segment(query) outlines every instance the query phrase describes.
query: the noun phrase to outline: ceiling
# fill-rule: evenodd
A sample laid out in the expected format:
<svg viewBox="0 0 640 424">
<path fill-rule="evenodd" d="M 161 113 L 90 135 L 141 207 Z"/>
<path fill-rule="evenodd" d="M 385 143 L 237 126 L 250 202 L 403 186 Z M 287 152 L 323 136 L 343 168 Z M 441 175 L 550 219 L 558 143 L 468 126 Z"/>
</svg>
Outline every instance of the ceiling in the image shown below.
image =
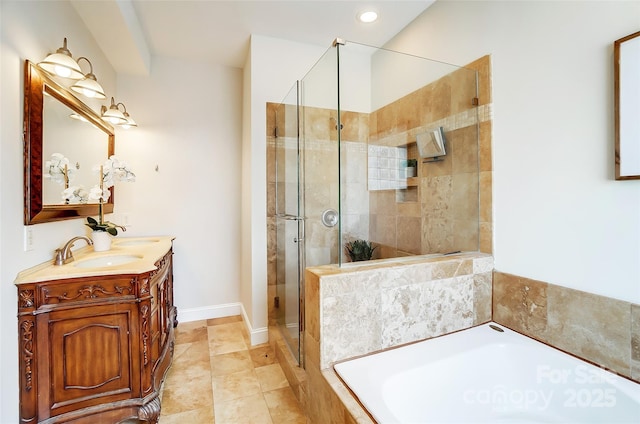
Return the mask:
<svg viewBox="0 0 640 424">
<path fill-rule="evenodd" d="M 117 73 L 149 75 L 151 56 L 162 56 L 241 68 L 244 64 L 251 34 L 271 37 L 328 47 L 336 37 L 374 46 L 382 46 L 432 4 L 436 0 L 338 1 L 307 0 L 269 1 L 169 0 L 69 0 L 91 32 Z M 356 15 L 368 7 L 378 12 L 380 18 L 374 23 L 364 24 L 357 21 Z"/>
</svg>

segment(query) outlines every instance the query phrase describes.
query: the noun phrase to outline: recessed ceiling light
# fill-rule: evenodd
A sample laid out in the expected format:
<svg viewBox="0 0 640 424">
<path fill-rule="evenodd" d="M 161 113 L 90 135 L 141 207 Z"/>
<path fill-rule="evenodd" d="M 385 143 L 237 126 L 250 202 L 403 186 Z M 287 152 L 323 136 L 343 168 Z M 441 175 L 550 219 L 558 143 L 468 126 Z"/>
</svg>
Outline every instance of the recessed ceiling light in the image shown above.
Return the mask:
<svg viewBox="0 0 640 424">
<path fill-rule="evenodd" d="M 358 14 L 358 19 L 360 22 L 367 23 L 371 23 L 377 20 L 378 16 L 377 12 L 371 10 L 367 10 L 362 12 Z"/>
</svg>

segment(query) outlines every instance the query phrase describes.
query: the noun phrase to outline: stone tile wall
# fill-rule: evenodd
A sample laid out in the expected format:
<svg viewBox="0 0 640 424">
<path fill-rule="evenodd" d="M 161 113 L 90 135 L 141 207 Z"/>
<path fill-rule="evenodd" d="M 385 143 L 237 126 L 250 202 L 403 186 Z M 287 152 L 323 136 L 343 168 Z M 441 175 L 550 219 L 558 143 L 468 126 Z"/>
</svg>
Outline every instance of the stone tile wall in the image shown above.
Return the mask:
<svg viewBox="0 0 640 424">
<path fill-rule="evenodd" d="M 323 369 L 337 361 L 444 334 L 482 323 L 490 320 L 492 256 L 480 253 L 468 253 L 457 255 L 396 261 L 392 260 L 374 261 L 370 264 L 345 268 L 326 266 L 307 269 L 305 278 L 305 352 L 313 356 L 311 360 Z M 313 346 L 320 348 L 315 358 Z"/>
<path fill-rule="evenodd" d="M 640 382 L 640 305 L 496 271 L 493 277 L 493 320 L 498 323 L 524 334 L 634 380 Z"/>
<path fill-rule="evenodd" d="M 386 258 L 415 254 L 444 253 L 456 250 L 492 253 L 491 148 L 491 123 L 492 115 L 490 81 L 490 57 L 486 56 L 373 112 L 370 117 L 370 151 L 375 147 L 405 149 L 408 157 L 417 159 L 416 136 L 433 128 L 444 127 L 447 144 L 447 154 L 441 162 L 425 163 L 419 161 L 418 174 L 405 190 L 390 190 L 370 191 L 370 240 L 380 245 L 379 257 Z M 479 86 L 479 107 L 472 107 L 472 99 L 476 90 L 476 73 L 469 70 L 476 70 Z"/>
</svg>

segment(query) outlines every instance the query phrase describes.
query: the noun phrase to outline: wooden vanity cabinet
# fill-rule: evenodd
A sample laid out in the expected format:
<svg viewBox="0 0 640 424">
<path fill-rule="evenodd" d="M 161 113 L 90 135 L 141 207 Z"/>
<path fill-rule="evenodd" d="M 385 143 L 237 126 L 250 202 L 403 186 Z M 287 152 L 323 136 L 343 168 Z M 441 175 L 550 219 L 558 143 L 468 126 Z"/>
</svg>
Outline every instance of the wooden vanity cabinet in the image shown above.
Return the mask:
<svg viewBox="0 0 640 424">
<path fill-rule="evenodd" d="M 146 273 L 74 278 L 18 284 L 19 375 L 20 379 L 20 423 L 101 423 L 110 424 L 130 420 L 157 423 L 160 413 L 159 389 L 172 360 L 174 344 L 174 328 L 177 323 L 177 312 L 173 302 L 172 249 L 156 262 L 157 269 Z"/>
</svg>

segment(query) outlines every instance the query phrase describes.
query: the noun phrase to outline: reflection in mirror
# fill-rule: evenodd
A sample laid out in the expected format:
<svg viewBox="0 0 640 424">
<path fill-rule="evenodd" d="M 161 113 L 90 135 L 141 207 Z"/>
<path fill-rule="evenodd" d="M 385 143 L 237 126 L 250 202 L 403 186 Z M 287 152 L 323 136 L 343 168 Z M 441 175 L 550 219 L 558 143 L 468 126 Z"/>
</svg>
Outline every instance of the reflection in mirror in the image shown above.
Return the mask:
<svg viewBox="0 0 640 424">
<path fill-rule="evenodd" d="M 614 41 L 615 95 L 615 120 L 616 128 L 615 171 L 617 180 L 640 179 L 640 31 Z"/>
<path fill-rule="evenodd" d="M 56 168 L 59 163 L 64 171 L 64 164 L 68 161 L 69 188 L 83 186 L 86 192 L 100 181 L 93 171 L 94 166 L 103 162 L 114 153 L 115 137 L 113 127 L 64 87 L 55 81 L 29 61 L 25 61 L 24 136 L 24 175 L 25 225 L 97 215 L 99 210 L 97 202 L 84 203 L 78 198 L 72 198 L 67 202 L 61 195 L 67 184 L 66 178 Z M 104 213 L 113 212 L 113 190 L 109 200 L 104 206 Z M 81 119 L 70 119 L 70 114 L 75 114 Z"/>
<path fill-rule="evenodd" d="M 45 88 L 43 115 L 43 138 L 47 141 L 43 145 L 43 201 L 45 205 L 82 203 L 98 203 L 96 201 L 77 194 L 86 193 L 93 185 L 98 184 L 99 177 L 92 170 L 93 166 L 102 163 L 108 155 L 108 136 L 86 120 L 75 119 L 71 117 L 75 112 L 66 105 L 52 96 L 46 94 Z"/>
</svg>

